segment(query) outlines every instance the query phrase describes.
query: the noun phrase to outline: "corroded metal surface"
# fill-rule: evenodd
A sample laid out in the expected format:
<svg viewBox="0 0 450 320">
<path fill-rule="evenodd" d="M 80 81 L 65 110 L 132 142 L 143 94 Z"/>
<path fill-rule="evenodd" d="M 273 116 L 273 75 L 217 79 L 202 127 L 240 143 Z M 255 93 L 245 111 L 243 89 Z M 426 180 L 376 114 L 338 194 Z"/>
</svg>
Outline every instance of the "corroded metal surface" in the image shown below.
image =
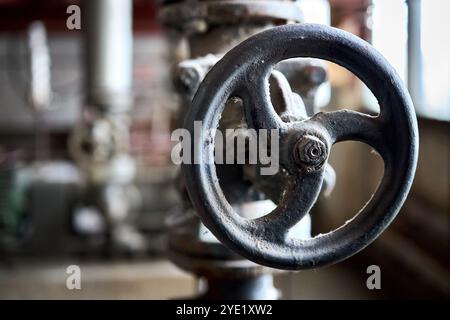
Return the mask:
<svg viewBox="0 0 450 320">
<path fill-rule="evenodd" d="M 248 125 L 256 129 L 278 129 L 280 134 L 280 165 L 289 178 L 284 195 L 277 208 L 267 215 L 256 219 L 246 219 L 237 214 L 225 198 L 218 181 L 215 166 L 206 164 L 183 164 L 183 170 L 188 192 L 202 221 L 220 241 L 243 256 L 259 264 L 282 269 L 303 269 L 334 263 L 353 255 L 376 239 L 396 216 L 410 189 L 416 167 L 418 150 L 418 131 L 412 102 L 401 80 L 389 63 L 369 44 L 347 32 L 321 25 L 303 24 L 278 27 L 261 33 L 245 41 L 225 55 L 210 71 L 198 89 L 184 126 L 194 134 L 194 121 L 202 121 L 204 130 L 217 127 L 224 105 L 230 97 L 242 98 Z M 384 177 L 373 197 L 353 219 L 337 230 L 306 240 L 290 238 L 288 233 L 310 210 L 316 201 L 322 186 L 326 161 L 314 166 L 314 170 L 295 161 L 295 154 L 299 152 L 310 152 L 302 158 L 318 155 L 328 157 L 330 149 L 336 142 L 354 140 L 363 142 L 374 148 L 383 158 L 385 165 Z M 347 68 L 361 79 L 378 99 L 381 111 L 379 116 L 373 117 L 362 113 L 346 110 L 324 113 L 318 113 L 306 120 L 285 122 L 278 116 L 269 98 L 267 82 L 273 66 L 280 61 L 295 57 L 310 57 L 328 60 Z M 192 144 L 193 153 L 201 154 L 207 163 L 212 163 L 214 141 L 206 137 L 204 141 Z M 305 149 L 299 150 L 295 149 L 306 136 L 312 136 L 322 144 L 320 150 Z"/>
<path fill-rule="evenodd" d="M 182 30 L 186 32 L 190 30 L 197 32 L 207 31 L 208 25 L 247 23 L 266 23 L 270 21 L 285 23 L 288 21 L 293 21 L 298 22 L 303 21 L 303 13 L 296 1 L 284 0 L 261 0 L 257 1 L 247 0 L 223 0 L 219 1 L 184 1 L 166 5 L 161 9 L 159 18 L 163 24 L 169 27 Z"/>
</svg>

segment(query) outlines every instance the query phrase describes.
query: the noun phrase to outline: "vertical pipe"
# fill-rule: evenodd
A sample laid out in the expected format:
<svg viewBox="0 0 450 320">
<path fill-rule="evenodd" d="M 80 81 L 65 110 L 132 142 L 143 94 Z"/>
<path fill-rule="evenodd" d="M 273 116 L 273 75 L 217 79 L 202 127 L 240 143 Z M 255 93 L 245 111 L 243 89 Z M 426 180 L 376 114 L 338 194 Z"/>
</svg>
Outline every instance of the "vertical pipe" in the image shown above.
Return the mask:
<svg viewBox="0 0 450 320">
<path fill-rule="evenodd" d="M 101 109 L 106 109 L 112 112 L 119 111 L 126 111 L 132 106 L 132 68 L 133 60 L 132 14 L 132 0 L 84 0 L 83 7 L 86 21 L 84 21 L 86 60 L 86 82 L 87 102 L 90 106 Z"/>
<path fill-rule="evenodd" d="M 423 88 L 423 59 L 421 43 L 421 0 L 407 0 L 408 10 L 408 38 L 407 42 L 408 50 L 408 75 L 407 79 L 408 83 L 408 87 L 414 104 L 418 109 L 423 108 L 424 99 Z"/>
</svg>

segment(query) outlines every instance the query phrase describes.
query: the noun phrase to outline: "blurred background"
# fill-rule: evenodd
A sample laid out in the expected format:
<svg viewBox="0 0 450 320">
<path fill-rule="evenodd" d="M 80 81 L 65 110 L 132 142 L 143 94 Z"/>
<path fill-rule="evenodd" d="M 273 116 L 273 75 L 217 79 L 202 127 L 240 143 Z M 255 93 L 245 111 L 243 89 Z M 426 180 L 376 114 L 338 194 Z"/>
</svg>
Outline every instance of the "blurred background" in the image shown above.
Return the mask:
<svg viewBox="0 0 450 320">
<path fill-rule="evenodd" d="M 193 297 L 216 288 L 215 297 L 240 289 L 241 297 L 307 299 L 444 298 L 450 297 L 450 249 L 449 174 L 450 164 L 450 18 L 450 2 L 446 0 L 201 0 L 89 0 L 0 0 L 0 299 L 106 299 L 158 299 Z M 416 108 L 420 137 L 419 163 L 412 190 L 397 219 L 373 244 L 351 258 L 334 266 L 294 273 L 267 270 L 236 256 L 212 239 L 196 219 L 179 178 L 179 167 L 171 162 L 171 131 L 178 128 L 199 83 L 209 69 L 223 54 L 248 36 L 277 24 L 313 22 L 327 24 L 350 32 L 373 44 L 393 65 L 408 86 Z M 311 235 L 328 232 L 344 224 L 369 200 L 383 174 L 383 162 L 368 146 L 355 142 L 345 142 L 333 147 L 330 160 L 336 176 L 334 189 L 329 196 L 320 197 L 308 222 Z M 299 73 L 287 77 L 293 88 L 295 79 L 302 79 L 296 89 L 311 111 L 349 108 L 373 114 L 379 112 L 376 100 L 362 82 L 348 71 L 334 64 L 307 60 L 299 63 Z M 81 268 L 81 290 L 67 290 L 67 268 L 72 264 Z M 369 265 L 378 265 L 381 271 L 381 290 L 369 290 L 366 285 Z M 266 201 L 244 202 L 255 210 L 268 207 Z"/>
</svg>

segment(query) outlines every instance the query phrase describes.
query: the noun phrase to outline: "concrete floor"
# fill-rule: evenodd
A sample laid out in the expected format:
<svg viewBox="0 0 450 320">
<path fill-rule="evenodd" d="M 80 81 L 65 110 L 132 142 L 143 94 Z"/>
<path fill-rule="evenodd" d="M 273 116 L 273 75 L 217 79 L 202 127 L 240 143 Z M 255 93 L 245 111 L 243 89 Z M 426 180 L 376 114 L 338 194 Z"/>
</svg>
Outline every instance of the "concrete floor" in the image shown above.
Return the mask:
<svg viewBox="0 0 450 320">
<path fill-rule="evenodd" d="M 192 276 L 182 271 L 169 262 L 164 260 L 146 262 L 139 261 L 123 262 L 85 262 L 81 263 L 69 262 L 23 262 L 7 266 L 0 266 L 0 299 L 163 299 L 193 296 L 196 290 L 197 282 Z M 368 290 L 365 285 L 365 273 L 359 277 L 340 265 L 323 269 L 281 274 L 276 277 L 275 284 L 283 293 L 283 297 L 287 299 L 371 299 L 377 297 L 377 293 Z M 81 290 L 67 290 L 66 285 L 66 268 L 73 264 L 78 264 L 81 270 Z"/>
<path fill-rule="evenodd" d="M 194 278 L 178 269 L 172 263 L 162 261 L 142 262 L 76 263 L 72 262 L 60 263 L 33 263 L 16 265 L 12 267 L 0 267 L 0 299 L 164 299 L 191 295 L 195 291 L 196 283 Z M 67 277 L 66 268 L 73 264 L 77 264 L 81 271 L 81 290 L 68 290 L 66 286 Z"/>
</svg>

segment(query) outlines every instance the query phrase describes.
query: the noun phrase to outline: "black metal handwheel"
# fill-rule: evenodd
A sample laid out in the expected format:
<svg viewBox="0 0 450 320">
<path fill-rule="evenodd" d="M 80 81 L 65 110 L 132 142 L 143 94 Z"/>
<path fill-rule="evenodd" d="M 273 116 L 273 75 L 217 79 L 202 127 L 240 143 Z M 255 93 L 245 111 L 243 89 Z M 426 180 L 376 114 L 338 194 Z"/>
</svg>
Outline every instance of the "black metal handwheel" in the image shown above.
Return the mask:
<svg viewBox="0 0 450 320">
<path fill-rule="evenodd" d="M 315 267 L 338 262 L 356 253 L 375 240 L 394 219 L 405 200 L 411 186 L 416 167 L 418 151 L 418 130 L 412 102 L 402 82 L 390 64 L 368 43 L 346 32 L 326 26 L 311 24 L 301 24 L 277 27 L 253 36 L 230 51 L 211 70 L 198 89 L 184 126 L 194 135 L 194 121 L 202 121 L 202 128 L 206 130 L 217 127 L 226 101 L 231 97 L 240 97 L 243 101 L 247 124 L 254 129 L 278 129 L 280 142 L 280 165 L 288 174 L 290 181 L 282 200 L 274 211 L 258 219 L 246 219 L 235 212 L 224 196 L 216 175 L 215 165 L 209 164 L 214 157 L 211 136 L 205 135 L 199 143 L 192 140 L 192 150 L 203 160 L 198 164 L 183 164 L 186 185 L 192 201 L 202 221 L 220 241 L 243 256 L 257 263 L 275 268 L 296 270 Z M 347 110 L 319 113 L 306 120 L 290 122 L 283 122 L 274 110 L 268 92 L 267 79 L 274 65 L 280 61 L 296 57 L 312 57 L 331 61 L 345 67 L 361 79 L 375 95 L 380 106 L 380 115 L 374 116 Z M 370 200 L 353 219 L 334 231 L 309 239 L 296 239 L 288 236 L 288 231 L 308 213 L 317 199 L 322 185 L 325 165 L 331 148 L 335 143 L 347 140 L 361 141 L 373 147 L 382 157 L 385 165 L 384 176 L 377 190 Z"/>
</svg>

